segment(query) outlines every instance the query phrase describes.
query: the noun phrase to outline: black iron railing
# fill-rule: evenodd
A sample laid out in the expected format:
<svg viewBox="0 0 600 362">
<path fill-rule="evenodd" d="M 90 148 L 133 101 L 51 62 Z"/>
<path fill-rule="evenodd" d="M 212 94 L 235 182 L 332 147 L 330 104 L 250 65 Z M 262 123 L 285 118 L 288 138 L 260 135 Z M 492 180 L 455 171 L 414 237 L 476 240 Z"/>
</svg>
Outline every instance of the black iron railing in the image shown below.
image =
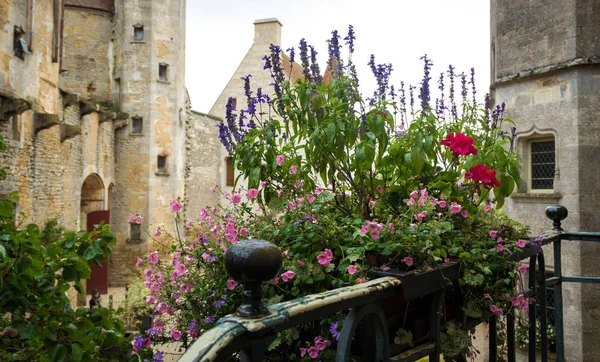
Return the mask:
<svg viewBox="0 0 600 362">
<path fill-rule="evenodd" d="M 276 337 L 278 332 L 332 315 L 352 308 L 344 321 L 336 351 L 336 362 L 349 361 L 351 351 L 360 350 L 362 362 L 397 361 L 411 362 L 426 356 L 433 362 L 440 361 L 441 346 L 442 316 L 448 313 L 445 300 L 449 291 L 448 284 L 458 283 L 458 265 L 449 265 L 441 269 L 416 275 L 410 272 L 383 272 L 371 273 L 369 282 L 311 295 L 266 307 L 262 304 L 262 286 L 277 274 L 282 262 L 281 252 L 273 244 L 255 240 L 239 242 L 228 250 L 225 261 L 228 274 L 244 285 L 243 302 L 237 313 L 220 319 L 216 326 L 199 337 L 181 357 L 180 361 L 222 361 L 234 355 L 244 362 L 254 362 L 263 361 L 265 348 Z M 562 232 L 561 222 L 567 215 L 567 209 L 559 206 L 549 206 L 545 213 L 554 222 L 552 230 L 543 235 L 543 244 L 554 243 L 555 276 L 547 279 L 545 273 L 545 261 L 542 249 L 530 245 L 516 256 L 520 261 L 529 258 L 529 289 L 526 294 L 538 301 L 529 307 L 529 361 L 536 361 L 536 349 L 540 347 L 541 361 L 548 361 L 546 287 L 551 284 L 554 288 L 556 316 L 556 361 L 564 361 L 564 336 L 562 328 L 562 282 L 600 283 L 600 278 L 563 276 L 561 266 L 561 244 L 563 240 L 581 240 L 600 241 L 600 233 Z M 412 348 L 402 350 L 390 343 L 388 332 L 390 321 L 386 320 L 385 303 L 391 299 L 405 303 L 415 300 L 428 303 L 427 333 L 413 342 Z M 491 314 L 477 320 L 464 321 L 469 329 L 485 322 L 489 323 L 489 361 L 497 362 L 497 317 Z M 515 315 L 509 313 L 506 317 L 507 357 L 509 362 L 516 361 Z M 367 343 L 352 347 L 352 343 L 359 325 L 369 334 Z M 536 345 L 536 323 L 539 316 L 541 326 L 541 345 Z"/>
</svg>

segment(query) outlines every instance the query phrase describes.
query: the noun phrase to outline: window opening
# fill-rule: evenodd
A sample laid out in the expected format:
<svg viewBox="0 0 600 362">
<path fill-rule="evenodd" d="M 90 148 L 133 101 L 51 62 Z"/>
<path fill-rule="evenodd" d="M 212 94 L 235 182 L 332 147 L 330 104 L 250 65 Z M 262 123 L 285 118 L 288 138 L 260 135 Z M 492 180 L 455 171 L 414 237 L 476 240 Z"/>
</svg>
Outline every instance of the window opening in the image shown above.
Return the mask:
<svg viewBox="0 0 600 362">
<path fill-rule="evenodd" d="M 226 186 L 234 186 L 235 176 L 232 157 L 227 157 L 226 160 Z"/>
<path fill-rule="evenodd" d="M 132 120 L 132 133 L 139 134 L 141 134 L 143 129 L 143 118 L 141 117 L 133 117 Z"/>
<path fill-rule="evenodd" d="M 554 187 L 553 183 L 555 171 L 555 140 L 545 140 L 543 141 L 534 141 L 530 143 L 531 151 L 531 189 L 536 190 L 553 189 Z"/>
<path fill-rule="evenodd" d="M 167 81 L 168 79 L 168 65 L 164 64 L 159 64 L 159 80 L 162 81 Z"/>
<path fill-rule="evenodd" d="M 134 41 L 143 41 L 144 39 L 144 29 L 143 25 L 141 25 L 137 24 L 139 25 L 134 25 Z"/>
<path fill-rule="evenodd" d="M 158 156 L 157 161 L 157 168 L 158 172 L 162 173 L 166 173 L 167 172 L 166 167 L 166 156 Z"/>
</svg>

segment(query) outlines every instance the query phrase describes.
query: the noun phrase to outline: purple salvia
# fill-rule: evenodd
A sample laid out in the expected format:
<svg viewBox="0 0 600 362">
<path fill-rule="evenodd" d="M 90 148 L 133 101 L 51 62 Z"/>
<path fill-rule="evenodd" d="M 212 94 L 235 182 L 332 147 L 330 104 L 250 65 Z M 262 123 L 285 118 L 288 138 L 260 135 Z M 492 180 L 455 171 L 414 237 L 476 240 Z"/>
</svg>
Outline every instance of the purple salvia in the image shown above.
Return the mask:
<svg viewBox="0 0 600 362">
<path fill-rule="evenodd" d="M 421 112 L 428 112 L 430 108 L 430 90 L 429 83 L 431 79 L 430 75 L 430 71 L 433 64 L 431 60 L 429 60 L 426 54 L 420 58 L 424 63 L 424 73 L 419 93 L 419 98 L 421 102 Z"/>
<path fill-rule="evenodd" d="M 340 37 L 337 30 L 332 31 L 332 36 L 328 43 L 329 57 L 328 63 L 330 71 L 334 77 L 339 77 L 342 69 L 342 61 L 340 55 L 340 46 L 339 41 Z M 334 70 L 334 65 L 336 66 Z"/>
<path fill-rule="evenodd" d="M 349 46 L 349 50 L 350 54 L 353 54 L 354 52 L 354 40 L 356 39 L 352 24 L 348 26 L 348 35 L 343 39 L 347 42 L 345 44 Z"/>
<path fill-rule="evenodd" d="M 236 108 L 232 105 L 235 99 L 233 97 L 229 97 L 226 104 L 226 116 L 225 118 L 227 122 L 227 126 L 231 134 L 237 143 L 241 142 L 242 136 L 239 131 L 236 122 L 237 115 L 235 113 Z"/>
<path fill-rule="evenodd" d="M 300 40 L 300 45 L 299 45 L 301 64 L 303 68 L 303 73 L 306 80 L 309 81 L 311 80 L 311 75 L 309 59 L 308 51 L 308 47 L 306 42 L 304 38 Z"/>
<path fill-rule="evenodd" d="M 318 52 L 314 49 L 314 47 L 309 45 L 310 51 L 310 56 L 311 64 L 310 68 L 314 78 L 315 83 L 317 84 L 321 84 L 322 80 L 322 75 L 321 75 L 319 66 L 317 60 L 317 56 Z"/>
<path fill-rule="evenodd" d="M 451 114 L 454 120 L 458 119 L 457 109 L 454 96 L 454 76 L 455 78 L 454 70 L 455 68 L 451 65 L 449 65 L 448 74 L 448 76 L 450 80 L 449 97 Z"/>
<path fill-rule="evenodd" d="M 440 75 L 438 82 L 438 88 L 440 91 L 439 108 L 437 113 L 438 119 L 443 120 L 445 120 L 445 103 L 444 98 L 445 100 L 444 93 L 444 74 L 443 71 Z"/>
<path fill-rule="evenodd" d="M 476 98 L 476 94 L 475 75 L 475 68 L 472 67 L 471 70 L 470 85 L 471 83 L 472 93 L 473 107 L 475 107 L 477 103 Z"/>
<path fill-rule="evenodd" d="M 413 90 L 416 89 L 416 86 L 414 86 L 410 85 L 409 88 L 410 101 L 411 115 L 412 116 L 414 117 L 414 95 Z"/>
</svg>

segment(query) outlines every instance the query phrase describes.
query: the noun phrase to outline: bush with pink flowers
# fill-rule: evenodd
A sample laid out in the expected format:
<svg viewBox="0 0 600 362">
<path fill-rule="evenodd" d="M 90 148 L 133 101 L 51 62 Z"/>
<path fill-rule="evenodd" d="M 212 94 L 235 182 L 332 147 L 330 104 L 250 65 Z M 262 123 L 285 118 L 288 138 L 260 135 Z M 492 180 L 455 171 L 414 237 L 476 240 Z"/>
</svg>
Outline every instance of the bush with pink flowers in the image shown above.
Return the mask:
<svg viewBox="0 0 600 362">
<path fill-rule="evenodd" d="M 187 347 L 192 340 L 212 327 L 217 319 L 234 311 L 240 304 L 241 287 L 226 275 L 223 264 L 223 253 L 240 239 L 257 238 L 268 240 L 280 247 L 285 257 L 281 273 L 264 290 L 267 305 L 366 281 L 367 271 L 377 269 L 424 270 L 460 262 L 460 284 L 465 296 L 464 311 L 469 317 L 481 317 L 485 311 L 503 315 L 513 308 L 526 310 L 530 301 L 518 287 L 522 272 L 510 255 L 528 245 L 527 229 L 496 211 L 519 181 L 519 160 L 513 149 L 514 129 L 505 132 L 504 106 L 477 105 L 466 98 L 475 96 L 473 74 L 456 74 L 453 67 L 440 75 L 438 82 L 439 98 L 432 104 L 430 88 L 432 61 L 423 56 L 425 73 L 416 95 L 413 86 L 395 88 L 390 83 L 391 65 L 370 63 L 379 87 L 371 98 L 362 97 L 352 61 L 342 61 L 338 32 L 334 32 L 330 44 L 329 81 L 323 80 L 304 40 L 300 42 L 299 55 L 304 77 L 293 84 L 284 76 L 280 47 L 272 45 L 270 55 L 265 56 L 265 69 L 273 75 L 274 95 L 267 95 L 263 89 L 251 90 L 250 76 L 244 77 L 248 105 L 238 111 L 230 99 L 224 123 L 219 124 L 220 136 L 246 186 L 238 185 L 228 192 L 216 189 L 229 203 L 228 207 L 206 208 L 192 220 L 181 220 L 183 205 L 177 200 L 170 201 L 178 229 L 171 234 L 164 230 L 153 232 L 157 243 L 164 243 L 164 250 L 153 251 L 138 261 L 150 293 L 147 302 L 155 311 L 154 326 L 143 335 L 153 343 L 177 341 Z M 330 360 L 344 313 L 279 333 L 268 347 L 268 356 L 289 356 L 289 360 Z M 352 53 L 354 34 L 351 27 L 346 42 Z M 415 95 L 421 106 L 415 110 Z M 446 351 L 446 359 L 452 358 L 451 351 Z"/>
</svg>

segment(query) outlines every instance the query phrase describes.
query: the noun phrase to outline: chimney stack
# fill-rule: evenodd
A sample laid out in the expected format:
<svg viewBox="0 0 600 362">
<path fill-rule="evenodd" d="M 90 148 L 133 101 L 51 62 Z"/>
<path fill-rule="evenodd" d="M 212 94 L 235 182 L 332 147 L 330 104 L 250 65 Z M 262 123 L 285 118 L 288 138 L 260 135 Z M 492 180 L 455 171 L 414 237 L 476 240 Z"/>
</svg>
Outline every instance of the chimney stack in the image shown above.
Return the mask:
<svg viewBox="0 0 600 362">
<path fill-rule="evenodd" d="M 264 44 L 268 45 L 270 44 L 281 45 L 281 32 L 282 24 L 278 19 L 274 18 L 270 18 L 266 19 L 259 19 L 254 22 L 255 27 L 255 31 L 254 44 Z"/>
</svg>

